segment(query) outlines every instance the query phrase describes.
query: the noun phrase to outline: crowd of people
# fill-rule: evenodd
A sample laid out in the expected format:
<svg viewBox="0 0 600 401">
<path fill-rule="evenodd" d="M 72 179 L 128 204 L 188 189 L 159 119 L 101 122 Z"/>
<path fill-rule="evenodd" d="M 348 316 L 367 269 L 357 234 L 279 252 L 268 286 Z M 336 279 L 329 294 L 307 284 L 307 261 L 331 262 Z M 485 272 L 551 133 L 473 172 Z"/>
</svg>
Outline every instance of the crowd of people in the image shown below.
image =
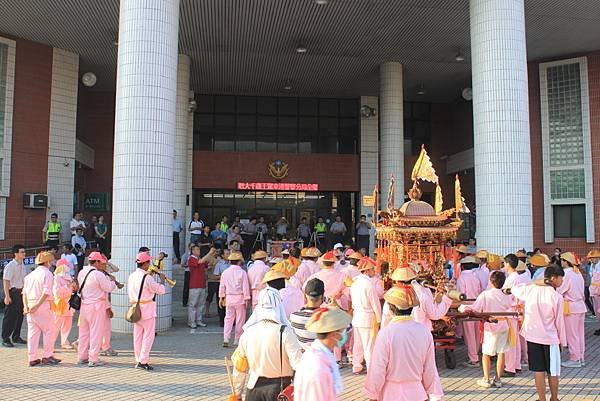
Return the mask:
<svg viewBox="0 0 600 401">
<path fill-rule="evenodd" d="M 210 317 L 211 305 L 215 302 L 223 332 L 223 347 L 236 347 L 232 356 L 234 397 L 240 400 L 245 390 L 247 401 L 276 399 L 279 393 L 293 390 L 295 400 L 335 400 L 345 388 L 339 370 L 348 366 L 355 375 L 366 375 L 362 392 L 371 400 L 443 400 L 444 394 L 435 361 L 432 321 L 442 319 L 451 307 L 482 321 L 461 321 L 457 331 L 467 347 L 467 367 L 482 367 L 483 377 L 474 383 L 484 389 L 504 386 L 503 378 L 517 376 L 526 365 L 534 373 L 539 400 L 546 400 L 546 379 L 550 387 L 550 401 L 557 401 L 561 368 L 581 368 L 585 366 L 585 313 L 600 315 L 600 250 L 590 250 L 583 265 L 573 252 L 558 252 L 552 259 L 538 250 L 529 253 L 521 250 L 503 257 L 462 244 L 453 249 L 457 262 L 447 288 L 432 291 L 416 280 L 425 265 L 417 259 L 385 270 L 385 261 L 339 243 L 325 253 L 314 247 L 284 249 L 280 257 L 272 257 L 258 248 L 247 262 L 235 244 L 222 247 L 201 238 L 213 236 L 204 225 L 197 241 L 192 241 L 181 262 L 188 269 L 184 301 L 188 309 L 188 325 L 193 328 L 206 326 L 205 317 Z M 77 348 L 79 363 L 92 367 L 103 365 L 99 355 L 116 355 L 110 346 L 110 294 L 120 285 L 112 274 L 117 268 L 99 251 L 90 252 L 87 265 L 75 267 L 69 247 L 58 261 L 49 250 L 37 254 L 35 271 L 28 273 L 23 263 L 25 247 L 14 246 L 14 259 L 5 267 L 3 279 L 6 309 L 2 327 L 2 344 L 6 347 L 27 343 L 29 366 L 60 364 L 53 351 L 59 335 L 61 348 Z M 136 259 L 137 268 L 127 279 L 128 299 L 140 312 L 134 323 L 133 342 L 136 368 L 154 370 L 149 360 L 155 333 L 156 295 L 165 294 L 165 276 L 160 272 L 166 253 L 153 259 L 147 247 L 141 247 Z M 80 331 L 76 343 L 68 340 L 76 309 Z M 468 301 L 457 304 L 447 293 L 451 288 L 465 295 Z M 20 337 L 23 315 L 27 320 L 27 341 Z M 560 347 L 568 347 L 568 360 L 561 361 Z M 41 336 L 44 349 L 39 359 L 38 344 Z M 76 308 L 73 294 L 79 294 L 80 308 Z M 490 371 L 494 357 L 496 367 Z"/>
</svg>

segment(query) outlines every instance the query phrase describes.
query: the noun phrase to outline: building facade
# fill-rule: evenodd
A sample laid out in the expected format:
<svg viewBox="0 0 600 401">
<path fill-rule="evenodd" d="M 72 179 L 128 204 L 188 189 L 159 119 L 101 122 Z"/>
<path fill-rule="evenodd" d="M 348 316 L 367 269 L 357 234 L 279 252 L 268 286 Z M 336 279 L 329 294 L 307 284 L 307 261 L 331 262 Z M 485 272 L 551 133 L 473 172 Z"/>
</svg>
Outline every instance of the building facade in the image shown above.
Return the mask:
<svg viewBox="0 0 600 401">
<path fill-rule="evenodd" d="M 19 243 L 33 246 L 42 243 L 42 228 L 50 213 L 57 212 L 66 228 L 74 210 L 83 210 L 87 219 L 102 214 L 109 223 L 113 258 L 122 268 L 120 280 L 132 269 L 135 252 L 141 245 L 171 253 L 171 210 L 176 209 L 185 222 L 195 210 L 209 224 L 224 216 L 262 216 L 271 223 L 283 216 L 295 227 L 303 216 L 314 222 L 318 215 L 330 220 L 339 214 L 351 230 L 361 213 L 372 217 L 372 207 L 363 201 L 380 185 L 380 207 L 385 208 L 390 177 L 395 176 L 397 207 L 410 183 L 410 169 L 424 143 L 437 170 L 449 209 L 455 174 L 460 174 L 464 197 L 473 214 L 462 236 L 475 235 L 480 247 L 502 254 L 521 248 L 568 249 L 581 254 L 598 243 L 600 191 L 600 52 L 593 39 L 600 36 L 599 5 L 592 1 L 558 2 L 549 16 L 543 2 L 473 0 L 375 4 L 303 1 L 293 6 L 285 2 L 268 5 L 262 2 L 167 0 L 109 1 L 92 9 L 68 0 L 58 1 L 54 11 L 45 10 L 41 1 L 9 3 L 0 23 L 0 249 Z M 170 327 L 170 296 L 160 301 L 160 329 Z M 47 207 L 31 208 L 24 194 L 47 194 Z M 127 305 L 126 295 L 116 295 L 113 303 L 123 310 Z M 432 199 L 434 188 L 424 185 L 424 200 Z M 117 320 L 116 329 L 127 330 L 125 320 Z M 44 15 L 39 25 L 24 23 Z"/>
</svg>

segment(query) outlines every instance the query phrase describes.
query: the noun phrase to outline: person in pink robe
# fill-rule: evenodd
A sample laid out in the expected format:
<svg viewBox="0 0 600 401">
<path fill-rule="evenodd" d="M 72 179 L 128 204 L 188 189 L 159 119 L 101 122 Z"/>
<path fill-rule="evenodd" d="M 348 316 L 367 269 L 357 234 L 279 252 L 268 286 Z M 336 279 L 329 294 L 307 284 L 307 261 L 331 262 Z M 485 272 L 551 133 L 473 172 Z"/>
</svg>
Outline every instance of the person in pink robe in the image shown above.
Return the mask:
<svg viewBox="0 0 600 401">
<path fill-rule="evenodd" d="M 461 273 L 456 283 L 457 290 L 462 293 L 466 294 L 468 299 L 476 299 L 478 295 L 482 292 L 480 280 L 472 270 L 478 267 L 478 260 L 471 256 L 467 256 L 460 261 Z M 479 363 L 480 335 L 479 322 L 463 322 L 462 323 L 463 336 L 467 349 L 469 361 L 464 363 L 466 367 L 478 367 Z"/>
<path fill-rule="evenodd" d="M 304 257 L 295 274 L 294 277 L 296 277 L 296 282 L 300 285 L 299 289 L 303 289 L 304 284 L 308 279 L 308 278 L 321 270 L 317 262 L 318 257 L 322 255 L 317 248 L 312 247 L 307 250 Z"/>
<path fill-rule="evenodd" d="M 325 285 L 325 295 L 329 301 L 335 301 L 343 310 L 348 310 L 348 298 L 344 295 L 346 275 L 340 271 L 334 268 L 335 258 L 332 251 L 325 253 L 321 261 L 322 265 L 321 270 L 309 277 L 307 281 L 313 278 L 317 278 L 323 281 Z"/>
<path fill-rule="evenodd" d="M 600 250 L 594 249 L 587 254 L 591 264 L 591 277 L 589 290 L 597 321 L 598 329 L 594 331 L 594 335 L 600 335 Z"/>
<path fill-rule="evenodd" d="M 135 323 L 133 329 L 133 340 L 134 354 L 136 362 L 135 368 L 152 371 L 153 367 L 149 363 L 150 354 L 153 344 L 155 336 L 156 316 L 156 303 L 154 300 L 155 295 L 163 295 L 167 291 L 164 285 L 166 276 L 162 273 L 158 274 L 162 283 L 157 283 L 153 275 L 147 272 L 153 258 L 146 252 L 139 252 L 136 258 L 137 269 L 130 274 L 127 283 L 127 289 L 129 301 L 132 305 L 139 301 L 141 312 L 141 320 Z"/>
<path fill-rule="evenodd" d="M 304 294 L 298 285 L 297 278 L 294 276 L 290 277 L 291 271 L 290 267 L 291 263 L 289 260 L 283 260 L 272 266 L 271 270 L 283 274 L 285 279 L 283 287 L 278 289 L 283 302 L 284 307 L 287 319 L 292 313 L 301 309 L 304 305 L 305 301 Z"/>
<path fill-rule="evenodd" d="M 418 298 L 409 284 L 401 287 L 394 287 L 386 292 L 384 298 L 389 305 L 393 315 L 391 323 L 380 331 L 376 339 L 371 362 L 363 388 L 363 392 L 369 400 L 384 401 L 423 401 L 427 400 L 436 401 L 444 399 L 444 393 L 435 363 L 435 355 L 433 339 L 428 329 L 423 325 L 414 321 L 411 317 L 412 308 L 418 304 Z"/>
<path fill-rule="evenodd" d="M 569 354 L 569 360 L 562 363 L 562 367 L 575 368 L 584 366 L 585 344 L 585 314 L 587 310 L 585 303 L 585 283 L 582 275 L 578 268 L 578 263 L 573 253 L 569 252 L 565 252 L 560 255 L 561 263 L 565 273 L 562 285 L 556 291 L 563 296 L 564 302 L 564 315 L 565 325 Z"/>
<path fill-rule="evenodd" d="M 271 268 L 265 263 L 266 258 L 268 257 L 267 253 L 261 250 L 257 250 L 253 255 L 254 262 L 248 271 L 248 277 L 250 284 L 251 293 L 252 299 L 252 308 L 253 310 L 258 302 L 258 295 L 264 287 L 262 283 L 264 276 Z"/>
<path fill-rule="evenodd" d="M 80 364 L 88 364 L 89 367 L 99 366 L 104 364 L 99 358 L 99 354 L 101 350 L 102 338 L 104 334 L 104 326 L 106 315 L 107 293 L 114 291 L 116 287 L 114 280 L 105 275 L 102 271 L 104 270 L 107 262 L 106 258 L 98 252 L 92 252 L 88 257 L 90 265 L 83 268 L 79 273 L 77 278 L 81 295 L 81 305 L 79 321 L 78 355 Z M 85 285 L 82 287 L 85 279 Z"/>
<path fill-rule="evenodd" d="M 23 312 L 26 316 L 28 329 L 27 334 L 27 345 L 29 366 L 34 366 L 39 364 L 52 365 L 58 364 L 61 360 L 54 357 L 55 323 L 51 307 L 51 303 L 53 298 L 53 276 L 49 269 L 54 258 L 50 252 L 44 251 L 37 254 L 35 262 L 37 266 L 34 271 L 25 276 L 22 294 L 24 308 Z M 43 354 L 41 360 L 37 358 L 38 349 L 40 336 L 42 336 L 43 346 Z"/>
<path fill-rule="evenodd" d="M 343 390 L 343 385 L 339 369 L 334 356 L 333 349 L 342 347 L 347 338 L 347 328 L 351 320 L 349 315 L 337 307 L 317 308 L 305 325 L 306 330 L 317 334 L 317 338 L 310 347 L 304 353 L 295 374 L 294 381 L 294 401 L 336 401 Z"/>
<path fill-rule="evenodd" d="M 54 272 L 53 293 L 54 298 L 53 307 L 55 318 L 56 332 L 55 330 L 56 338 L 60 333 L 61 339 L 61 348 L 66 349 L 71 349 L 73 348 L 68 339 L 72 326 L 74 311 L 69 305 L 69 300 L 73 292 L 77 289 L 77 285 L 74 281 L 70 273 L 70 267 L 69 262 L 65 259 L 59 259 L 56 264 L 56 268 Z"/>
<path fill-rule="evenodd" d="M 243 326 L 246 319 L 246 308 L 251 299 L 250 287 L 247 273 L 241 267 L 243 260 L 241 253 L 233 252 L 228 256 L 231 266 L 224 271 L 221 276 L 219 289 L 220 305 L 226 309 L 226 314 L 224 324 L 224 339 L 223 346 L 228 348 L 232 329 L 235 323 L 235 331 L 234 344 L 238 343 L 239 339 L 243 332 Z"/>
<path fill-rule="evenodd" d="M 539 401 L 546 401 L 546 392 L 545 383 L 547 372 L 552 401 L 558 400 L 559 377 L 561 368 L 560 359 L 560 344 L 564 347 L 567 343 L 565 330 L 563 297 L 555 290 L 563 284 L 564 270 L 558 266 L 550 265 L 544 269 L 544 279 L 534 281 L 527 285 L 522 284 L 511 288 L 512 294 L 518 299 L 524 302 L 524 319 L 520 334 L 528 341 L 529 370 L 535 372 L 535 383 Z"/>
<path fill-rule="evenodd" d="M 358 374 L 362 372 L 363 368 L 362 364 L 364 359 L 368 372 L 372 357 L 372 353 L 376 335 L 381 319 L 381 304 L 371 277 L 375 275 L 375 261 L 368 257 L 364 257 L 358 264 L 358 268 L 362 273 L 355 278 L 350 289 L 353 311 L 353 315 L 352 322 L 354 339 L 352 353 L 353 373 Z"/>
</svg>

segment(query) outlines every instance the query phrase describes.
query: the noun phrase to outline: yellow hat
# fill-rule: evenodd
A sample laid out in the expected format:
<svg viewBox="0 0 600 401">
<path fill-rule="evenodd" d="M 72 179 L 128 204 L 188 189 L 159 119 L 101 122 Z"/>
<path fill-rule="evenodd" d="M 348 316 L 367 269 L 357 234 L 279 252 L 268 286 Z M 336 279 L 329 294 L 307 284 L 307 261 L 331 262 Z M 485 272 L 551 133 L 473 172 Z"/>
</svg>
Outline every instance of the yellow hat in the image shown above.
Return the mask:
<svg viewBox="0 0 600 401">
<path fill-rule="evenodd" d="M 384 298 L 388 303 L 393 305 L 402 310 L 408 309 L 419 305 L 419 302 L 416 293 L 411 285 L 403 285 L 402 287 L 398 287 L 394 286 L 384 294 Z"/>
<path fill-rule="evenodd" d="M 309 248 L 305 247 L 306 248 L 302 248 L 300 252 L 300 257 L 306 257 L 306 254 Z"/>
<path fill-rule="evenodd" d="M 288 278 L 287 277 L 286 273 L 282 271 L 278 271 L 271 269 L 265 275 L 262 281 L 262 284 L 265 284 L 270 281 L 283 278 L 284 279 Z"/>
<path fill-rule="evenodd" d="M 261 250 L 259 250 L 255 252 L 254 253 L 252 256 L 252 260 L 264 259 L 268 257 L 268 255 L 265 251 Z"/>
<path fill-rule="evenodd" d="M 529 262 L 532 265 L 538 267 L 544 267 L 548 265 L 549 265 L 550 261 L 548 257 L 544 254 L 537 254 L 530 257 Z"/>
<path fill-rule="evenodd" d="M 280 272 L 284 274 L 286 279 L 288 279 L 293 275 L 294 275 L 296 270 L 297 270 L 292 263 L 288 260 L 282 260 L 272 266 L 271 270 L 273 271 Z"/>
<path fill-rule="evenodd" d="M 523 261 L 519 261 L 517 266 L 516 269 L 517 272 L 525 271 L 527 270 L 527 266 L 526 265 Z"/>
<path fill-rule="evenodd" d="M 455 249 L 456 251 L 464 254 L 468 254 L 468 252 L 467 247 L 463 244 L 456 246 Z"/>
<path fill-rule="evenodd" d="M 565 252 L 560 255 L 560 258 L 568 262 L 573 266 L 578 266 L 579 264 L 575 255 L 571 252 Z"/>
<path fill-rule="evenodd" d="M 600 250 L 598 249 L 593 249 L 589 251 L 587 255 L 587 258 L 600 258 Z"/>
<path fill-rule="evenodd" d="M 517 257 L 518 258 L 526 258 L 527 256 L 527 254 L 522 250 L 520 250 L 515 253 L 515 254 Z"/>
<path fill-rule="evenodd" d="M 339 308 L 332 306 L 316 309 L 305 325 L 305 330 L 315 333 L 328 333 L 347 328 L 352 320 L 351 316 Z"/>
<path fill-rule="evenodd" d="M 412 265 L 406 263 L 402 266 L 398 267 L 393 271 L 391 276 L 391 280 L 396 281 L 400 281 L 407 282 L 412 280 L 417 277 L 416 271 Z"/>
<path fill-rule="evenodd" d="M 321 253 L 319 249 L 315 247 L 310 247 L 306 252 L 306 253 L 305 257 L 312 258 L 317 258 L 321 256 Z"/>
<path fill-rule="evenodd" d="M 466 257 L 460 260 L 459 263 L 462 264 L 473 263 L 477 264 L 480 262 L 479 259 L 473 256 L 466 256 Z"/>
<path fill-rule="evenodd" d="M 348 259 L 361 260 L 363 257 L 364 256 L 360 253 L 355 251 L 347 257 Z"/>
<path fill-rule="evenodd" d="M 50 262 L 54 260 L 54 258 L 53 254 L 47 251 L 43 251 L 39 253 L 38 253 L 35 259 L 35 264 L 38 265 L 43 265 L 48 262 Z"/>
<path fill-rule="evenodd" d="M 487 259 L 489 255 L 488 251 L 484 250 L 480 250 L 476 253 L 476 257 L 480 259 Z"/>
<path fill-rule="evenodd" d="M 502 260 L 499 255 L 498 255 L 490 253 L 488 254 L 487 263 L 487 267 L 491 270 L 499 270 L 502 266 Z"/>
<path fill-rule="evenodd" d="M 357 265 L 357 269 L 362 272 L 368 270 L 375 269 L 376 265 L 376 263 L 374 260 L 367 256 L 361 258 Z"/>
<path fill-rule="evenodd" d="M 244 260 L 242 254 L 238 252 L 231 252 L 227 259 L 229 261 L 242 261 Z"/>
</svg>

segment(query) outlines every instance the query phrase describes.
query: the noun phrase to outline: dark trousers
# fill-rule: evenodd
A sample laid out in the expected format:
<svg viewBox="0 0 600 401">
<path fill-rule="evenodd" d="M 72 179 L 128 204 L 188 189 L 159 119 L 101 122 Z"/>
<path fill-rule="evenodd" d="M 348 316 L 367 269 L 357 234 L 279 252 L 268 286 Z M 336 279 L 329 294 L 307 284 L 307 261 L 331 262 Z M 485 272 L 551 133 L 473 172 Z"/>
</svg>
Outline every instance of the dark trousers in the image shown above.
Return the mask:
<svg viewBox="0 0 600 401">
<path fill-rule="evenodd" d="M 357 251 L 363 248 L 366 250 L 366 254 L 368 257 L 369 253 L 369 249 L 370 235 L 357 235 L 356 244 Z"/>
<path fill-rule="evenodd" d="M 184 281 L 182 297 L 182 303 L 185 308 L 188 305 L 189 295 L 189 293 L 190 271 L 185 271 L 184 274 Z"/>
<path fill-rule="evenodd" d="M 54 240 L 53 240 L 47 239 L 49 240 L 46 240 L 45 244 L 47 248 L 51 249 L 52 247 L 56 247 L 58 250 L 59 241 L 58 239 Z"/>
<path fill-rule="evenodd" d="M 4 316 L 2 324 L 2 337 L 3 341 L 7 342 L 11 339 L 14 341 L 20 338 L 20 334 L 23 320 L 23 312 L 22 291 L 21 289 L 11 288 L 9 292 L 11 303 L 5 307 Z"/>
<path fill-rule="evenodd" d="M 245 401 L 276 401 L 278 394 L 291 383 L 291 377 L 277 378 L 269 378 L 259 377 L 253 389 L 247 389 Z"/>
<path fill-rule="evenodd" d="M 101 253 L 108 256 L 108 253 L 106 245 L 106 239 L 100 237 L 96 237 L 95 239 L 97 244 L 97 247 Z"/>
<path fill-rule="evenodd" d="M 77 274 L 79 273 L 84 266 L 85 260 L 85 254 L 81 254 L 83 255 L 76 255 L 78 265 Z"/>
<path fill-rule="evenodd" d="M 585 298 L 585 303 L 592 314 L 593 315 L 595 316 L 595 310 L 591 299 L 589 290 L 589 286 L 585 286 L 584 288 Z"/>
<path fill-rule="evenodd" d="M 180 248 L 180 233 L 178 232 L 173 232 L 173 246 L 175 257 L 179 260 L 181 259 Z"/>
<path fill-rule="evenodd" d="M 222 308 L 219 304 L 218 299 L 217 297 L 217 306 L 218 310 L 219 322 L 220 327 L 224 327 L 224 323 L 226 312 L 226 308 Z"/>
<path fill-rule="evenodd" d="M 299 239 L 302 240 L 303 244 L 303 247 L 308 247 L 309 241 L 310 241 L 310 237 L 306 237 L 300 236 Z"/>
</svg>

